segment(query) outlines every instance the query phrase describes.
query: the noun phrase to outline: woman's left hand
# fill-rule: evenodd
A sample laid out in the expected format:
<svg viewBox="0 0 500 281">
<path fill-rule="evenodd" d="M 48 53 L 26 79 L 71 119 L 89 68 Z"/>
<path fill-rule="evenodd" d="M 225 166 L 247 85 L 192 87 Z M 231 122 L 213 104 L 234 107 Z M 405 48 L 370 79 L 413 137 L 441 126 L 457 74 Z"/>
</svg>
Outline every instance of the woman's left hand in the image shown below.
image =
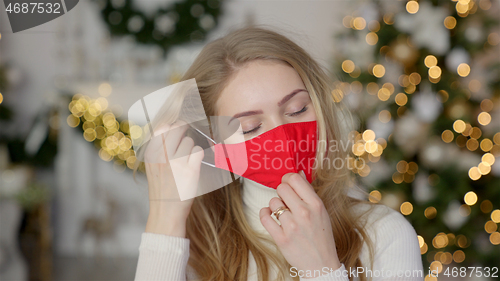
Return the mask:
<svg viewBox="0 0 500 281">
<path fill-rule="evenodd" d="M 260 219 L 263 225 L 270 234 L 283 255 L 290 265 L 299 270 L 314 272 L 314 270 L 318 270 L 322 271 L 324 267 L 334 270 L 340 268 L 341 264 L 337 255 L 336 248 L 329 216 L 323 203 L 305 177 L 297 173 L 288 173 L 282 177 L 282 182 L 277 188 L 277 192 L 280 198 L 275 197 L 270 200 L 269 206 L 260 210 Z M 283 205 L 290 209 L 279 216 L 280 225 L 271 217 L 272 212 Z"/>
</svg>

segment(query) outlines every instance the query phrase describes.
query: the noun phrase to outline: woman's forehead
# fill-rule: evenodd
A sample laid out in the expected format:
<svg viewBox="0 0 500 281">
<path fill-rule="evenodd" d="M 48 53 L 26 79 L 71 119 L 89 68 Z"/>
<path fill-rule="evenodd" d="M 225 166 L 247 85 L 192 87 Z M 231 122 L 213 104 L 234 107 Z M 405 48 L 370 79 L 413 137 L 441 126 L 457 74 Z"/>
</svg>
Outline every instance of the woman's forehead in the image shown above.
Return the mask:
<svg viewBox="0 0 500 281">
<path fill-rule="evenodd" d="M 233 112 L 238 112 L 242 110 L 257 109 L 260 107 L 264 107 L 277 104 L 283 97 L 300 88 L 305 89 L 304 83 L 294 68 L 284 63 L 278 63 L 275 61 L 269 61 L 257 60 L 249 63 L 237 71 L 222 92 L 217 102 L 217 108 L 220 115 L 227 115 Z"/>
</svg>

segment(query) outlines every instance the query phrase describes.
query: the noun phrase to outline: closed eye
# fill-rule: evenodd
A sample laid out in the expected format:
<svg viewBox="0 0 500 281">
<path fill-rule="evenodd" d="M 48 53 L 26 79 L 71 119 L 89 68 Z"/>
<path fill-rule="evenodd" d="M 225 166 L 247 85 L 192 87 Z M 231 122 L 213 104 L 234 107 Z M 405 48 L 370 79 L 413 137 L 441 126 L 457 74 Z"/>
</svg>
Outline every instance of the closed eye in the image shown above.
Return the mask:
<svg viewBox="0 0 500 281">
<path fill-rule="evenodd" d="M 301 110 L 288 114 L 290 116 L 296 116 L 301 114 L 307 111 L 308 109 L 307 105 L 306 107 L 305 105 Z M 260 129 L 262 124 L 259 124 L 258 126 L 252 129 L 247 131 L 244 131 L 241 133 L 245 134 L 249 134 L 254 133 L 259 129 Z"/>
<path fill-rule="evenodd" d="M 243 134 L 248 134 L 256 132 L 261 126 L 263 124 L 259 124 L 258 126 L 252 129 L 247 131 L 243 131 Z"/>
<path fill-rule="evenodd" d="M 294 116 L 299 115 L 304 112 L 307 111 L 308 108 L 306 107 L 308 106 L 304 106 L 302 109 L 296 112 L 289 114 L 289 116 Z"/>
</svg>

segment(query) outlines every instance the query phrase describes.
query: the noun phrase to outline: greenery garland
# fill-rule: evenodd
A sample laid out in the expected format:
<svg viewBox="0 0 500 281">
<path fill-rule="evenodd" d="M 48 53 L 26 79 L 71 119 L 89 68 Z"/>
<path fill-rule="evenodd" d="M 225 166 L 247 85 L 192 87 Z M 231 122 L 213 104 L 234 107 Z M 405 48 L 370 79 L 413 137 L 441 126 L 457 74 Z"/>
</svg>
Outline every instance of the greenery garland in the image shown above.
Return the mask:
<svg viewBox="0 0 500 281">
<path fill-rule="evenodd" d="M 155 11 L 153 15 L 148 15 L 135 7 L 132 0 L 102 0 L 99 2 L 101 9 L 101 14 L 110 31 L 111 35 L 118 36 L 128 35 L 133 37 L 135 41 L 141 44 L 154 45 L 158 46 L 163 50 L 165 55 L 171 47 L 189 42 L 199 42 L 203 40 L 208 32 L 214 28 L 218 22 L 218 18 L 221 14 L 221 4 L 222 0 L 191 0 L 177 1 L 168 8 L 160 8 Z"/>
</svg>

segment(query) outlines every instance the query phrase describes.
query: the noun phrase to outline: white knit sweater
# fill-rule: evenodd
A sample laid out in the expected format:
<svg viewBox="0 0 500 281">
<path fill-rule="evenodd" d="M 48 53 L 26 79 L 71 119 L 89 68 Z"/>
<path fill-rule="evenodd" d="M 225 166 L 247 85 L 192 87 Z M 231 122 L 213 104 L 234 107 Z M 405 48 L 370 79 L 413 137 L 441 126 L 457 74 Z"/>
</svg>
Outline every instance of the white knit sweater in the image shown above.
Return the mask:
<svg viewBox="0 0 500 281">
<path fill-rule="evenodd" d="M 385 206 L 381 205 L 373 208 L 363 218 L 366 223 L 366 231 L 373 241 L 375 249 L 373 269 L 370 267 L 369 252 L 366 244 L 364 244 L 360 255 L 363 268 L 346 270 L 344 263 L 337 271 L 323 272 L 315 272 L 313 278 L 301 278 L 301 280 L 318 281 L 349 281 L 348 275 L 353 275 L 355 280 L 360 280 L 355 276 L 363 271 L 371 270 L 372 281 L 389 280 L 401 280 L 416 281 L 424 280 L 424 274 L 418 240 L 414 229 L 401 214 Z M 149 280 L 173 281 L 180 280 L 197 280 L 194 269 L 187 266 L 189 255 L 189 239 L 150 233 L 143 233 L 139 250 L 139 256 L 135 279 L 136 281 Z M 251 227 L 259 232 L 269 235 L 261 223 L 259 217 L 260 209 L 269 205 L 270 198 L 277 197 L 276 190 L 267 187 L 250 180 L 243 179 L 243 194 L 244 212 Z M 255 261 L 250 253 L 249 276 L 248 281 L 257 280 L 257 269 Z M 275 280 L 277 275 L 276 268 L 270 268 L 270 280 Z M 364 212 L 368 207 L 362 204 L 356 207 L 355 211 Z M 298 271 L 284 273 L 290 280 Z"/>
</svg>

